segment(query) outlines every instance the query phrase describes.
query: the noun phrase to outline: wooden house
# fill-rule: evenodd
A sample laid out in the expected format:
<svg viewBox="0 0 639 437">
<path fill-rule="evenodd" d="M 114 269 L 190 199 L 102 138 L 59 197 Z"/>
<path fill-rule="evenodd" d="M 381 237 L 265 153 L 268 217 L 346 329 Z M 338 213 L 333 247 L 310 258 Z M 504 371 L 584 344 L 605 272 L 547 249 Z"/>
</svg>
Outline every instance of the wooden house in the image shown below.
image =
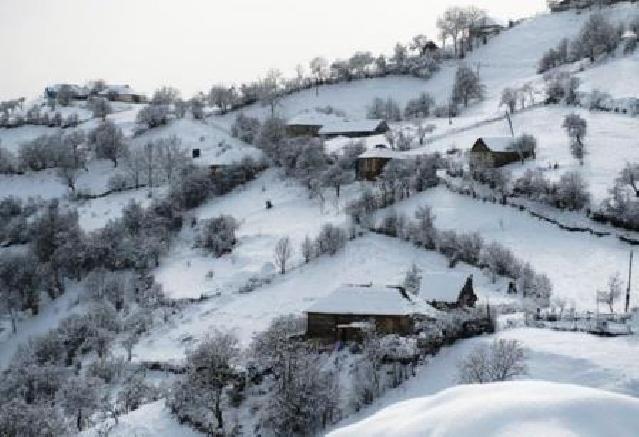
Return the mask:
<svg viewBox="0 0 639 437">
<path fill-rule="evenodd" d="M 379 144 L 365 152 L 357 158 L 356 175 L 358 180 L 366 180 L 373 181 L 377 179 L 387 164 L 394 159 L 412 159 L 413 157 L 398 152 L 391 149 L 384 144 Z"/>
<path fill-rule="evenodd" d="M 534 150 L 518 150 L 515 148 L 514 141 L 511 137 L 482 137 L 477 139 L 470 151 L 470 161 L 471 167 L 483 167 L 494 168 L 499 167 L 528 158 L 533 156 Z"/>
<path fill-rule="evenodd" d="M 287 134 L 292 137 L 305 136 L 318 137 L 320 129 L 325 125 L 344 121 L 344 118 L 336 114 L 328 114 L 313 110 L 311 111 L 303 111 L 287 121 L 286 128 Z"/>
<path fill-rule="evenodd" d="M 146 103 L 147 99 L 145 95 L 137 92 L 128 85 L 108 85 L 105 89 L 98 93 L 99 96 L 106 97 L 108 100 L 113 101 L 128 103 Z"/>
<path fill-rule="evenodd" d="M 339 288 L 324 298 L 317 301 L 306 311 L 307 319 L 307 337 L 328 342 L 339 341 L 360 341 L 365 329 L 373 329 L 378 333 L 386 335 L 390 334 L 407 335 L 414 333 L 415 319 L 433 317 L 438 313 L 434 308 L 418 297 L 408 295 L 405 290 L 399 287 L 380 287 L 361 285 L 347 285 Z"/>
<path fill-rule="evenodd" d="M 344 121 L 325 124 L 319 131 L 319 136 L 325 139 L 334 138 L 340 136 L 352 138 L 366 137 L 385 133 L 390 129 L 386 121 L 378 119 L 370 119 L 372 120 Z"/>
<path fill-rule="evenodd" d="M 85 100 L 89 97 L 89 92 L 88 88 L 84 87 L 74 84 L 55 84 L 46 87 L 44 94 L 46 98 L 51 99 L 56 99 L 60 90 L 64 87 L 68 89 L 71 93 L 73 100 Z"/>
</svg>

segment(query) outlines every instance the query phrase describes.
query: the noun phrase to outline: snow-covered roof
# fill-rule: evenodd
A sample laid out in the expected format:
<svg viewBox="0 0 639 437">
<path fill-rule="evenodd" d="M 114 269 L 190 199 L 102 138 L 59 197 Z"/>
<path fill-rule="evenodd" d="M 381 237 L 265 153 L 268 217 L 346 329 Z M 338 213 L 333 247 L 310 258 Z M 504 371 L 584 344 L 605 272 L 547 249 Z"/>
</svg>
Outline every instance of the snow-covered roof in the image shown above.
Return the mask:
<svg viewBox="0 0 639 437">
<path fill-rule="evenodd" d="M 484 143 L 491 151 L 498 152 L 502 152 L 513 151 L 513 141 L 512 137 L 483 137 L 481 138 Z"/>
<path fill-rule="evenodd" d="M 637 33 L 631 30 L 628 30 L 624 32 L 621 38 L 626 40 L 637 39 L 638 37 Z"/>
<path fill-rule="evenodd" d="M 363 144 L 366 150 L 377 148 L 381 146 L 386 147 L 390 149 L 391 147 L 388 140 L 384 134 L 378 134 L 355 139 L 353 138 L 342 136 L 337 136 L 331 139 L 325 140 L 325 148 L 328 153 L 333 152 L 340 153 L 347 146 L 357 143 Z"/>
<path fill-rule="evenodd" d="M 406 299 L 397 288 L 374 286 L 343 285 L 326 297 L 315 302 L 306 312 L 313 313 L 344 314 L 376 316 L 380 315 L 398 315 L 429 314 L 434 315 L 437 311 L 421 298 L 412 296 Z"/>
<path fill-rule="evenodd" d="M 324 125 L 319 132 L 320 135 L 334 135 L 363 132 L 368 132 L 372 133 L 376 131 L 381 124 L 384 123 L 384 120 L 374 119 L 369 120 L 349 121 L 334 122 Z"/>
<path fill-rule="evenodd" d="M 400 159 L 414 159 L 416 156 L 407 155 L 401 152 L 396 151 L 386 147 L 375 147 L 365 151 L 357 158 L 377 158 Z"/>
<path fill-rule="evenodd" d="M 431 272 L 422 274 L 420 296 L 428 301 L 436 300 L 441 301 L 452 302 L 456 301 L 469 275 L 455 271 L 446 271 L 444 272 Z"/>
<path fill-rule="evenodd" d="M 313 110 L 308 110 L 299 113 L 287 121 L 287 126 L 323 126 L 327 124 L 334 123 L 343 122 L 345 118 L 336 114 L 328 114 Z"/>
<path fill-rule="evenodd" d="M 70 87 L 71 91 L 77 94 L 84 94 L 88 93 L 88 89 L 85 87 L 80 86 L 76 84 L 67 84 L 60 83 L 56 84 L 50 85 L 46 87 L 46 90 L 50 91 L 57 92 L 64 86 L 66 86 Z"/>
</svg>

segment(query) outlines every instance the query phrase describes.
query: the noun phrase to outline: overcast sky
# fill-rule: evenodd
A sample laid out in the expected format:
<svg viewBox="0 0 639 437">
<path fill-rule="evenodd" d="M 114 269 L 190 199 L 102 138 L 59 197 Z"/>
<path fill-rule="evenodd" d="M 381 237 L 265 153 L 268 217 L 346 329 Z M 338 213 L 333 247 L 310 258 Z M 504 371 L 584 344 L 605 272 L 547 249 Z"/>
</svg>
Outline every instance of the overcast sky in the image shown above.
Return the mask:
<svg viewBox="0 0 639 437">
<path fill-rule="evenodd" d="M 47 83 L 66 82 L 83 83 L 89 79 L 103 78 L 112 83 L 125 83 L 147 93 L 162 85 L 176 86 L 187 97 L 218 82 L 230 84 L 256 79 L 273 66 L 292 76 L 296 64 L 306 65 L 313 56 L 321 55 L 331 59 L 348 56 L 357 50 L 369 50 L 375 53 L 389 53 L 397 41 L 406 42 L 415 34 L 422 33 L 435 37 L 435 20 L 447 6 L 473 4 L 489 11 L 491 15 L 504 19 L 531 15 L 545 10 L 546 0 L 195 0 L 0 0 L 0 100 L 22 96 L 35 97 Z"/>
</svg>

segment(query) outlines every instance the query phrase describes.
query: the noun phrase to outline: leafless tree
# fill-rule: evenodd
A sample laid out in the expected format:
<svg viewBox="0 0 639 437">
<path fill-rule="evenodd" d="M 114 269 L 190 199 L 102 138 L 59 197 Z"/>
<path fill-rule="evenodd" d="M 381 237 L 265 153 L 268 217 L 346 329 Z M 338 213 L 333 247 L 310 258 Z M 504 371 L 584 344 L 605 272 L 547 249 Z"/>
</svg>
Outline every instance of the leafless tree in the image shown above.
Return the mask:
<svg viewBox="0 0 639 437">
<path fill-rule="evenodd" d="M 292 255 L 293 250 L 289 236 L 285 236 L 280 239 L 277 243 L 274 250 L 274 259 L 277 267 L 282 275 L 286 273 L 286 266 L 288 262 Z"/>
<path fill-rule="evenodd" d="M 525 355 L 524 350 L 519 341 L 515 340 L 499 339 L 494 341 L 489 345 L 480 346 L 475 349 L 462 360 L 458 365 L 458 369 L 459 373 L 458 378 L 460 383 L 465 384 L 480 384 L 510 380 L 516 376 L 526 373 Z"/>
</svg>

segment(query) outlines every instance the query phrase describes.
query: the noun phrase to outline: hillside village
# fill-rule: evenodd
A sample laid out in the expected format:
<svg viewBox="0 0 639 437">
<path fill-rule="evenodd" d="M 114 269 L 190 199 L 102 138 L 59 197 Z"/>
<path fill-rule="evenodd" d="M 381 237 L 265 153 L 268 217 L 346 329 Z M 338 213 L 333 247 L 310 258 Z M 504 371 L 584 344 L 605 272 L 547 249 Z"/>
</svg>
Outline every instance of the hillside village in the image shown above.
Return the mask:
<svg viewBox="0 0 639 437">
<path fill-rule="evenodd" d="M 440 35 L 419 35 L 392 48 L 392 56 L 361 51 L 344 60 L 312 59 L 291 78 L 274 69 L 255 82 L 231 85 L 218 84 L 189 98 L 167 84 L 148 96 L 129 85 L 100 80 L 46 85 L 41 94 L 0 103 L 0 436 L 100 436 L 151 435 L 164 436 L 387 435 L 401 429 L 405 435 L 466 435 L 474 427 L 480 435 L 497 435 L 500 415 L 515 427 L 527 423 L 521 392 L 536 400 L 534 416 L 549 419 L 538 432 L 551 435 L 553 420 L 574 431 L 574 415 L 595 435 L 606 435 L 602 410 L 619 417 L 619 435 L 631 435 L 639 426 L 639 290 L 635 284 L 633 251 L 639 243 L 639 83 L 639 3 L 624 1 L 550 0 L 547 13 L 503 23 L 477 7 L 451 7 L 436 21 Z M 487 411 L 471 419 L 426 409 L 450 402 Z M 570 417 L 572 394 L 592 400 L 592 405 Z M 556 394 L 557 410 L 547 407 L 543 390 Z M 494 382 L 494 405 L 479 401 Z"/>
</svg>

